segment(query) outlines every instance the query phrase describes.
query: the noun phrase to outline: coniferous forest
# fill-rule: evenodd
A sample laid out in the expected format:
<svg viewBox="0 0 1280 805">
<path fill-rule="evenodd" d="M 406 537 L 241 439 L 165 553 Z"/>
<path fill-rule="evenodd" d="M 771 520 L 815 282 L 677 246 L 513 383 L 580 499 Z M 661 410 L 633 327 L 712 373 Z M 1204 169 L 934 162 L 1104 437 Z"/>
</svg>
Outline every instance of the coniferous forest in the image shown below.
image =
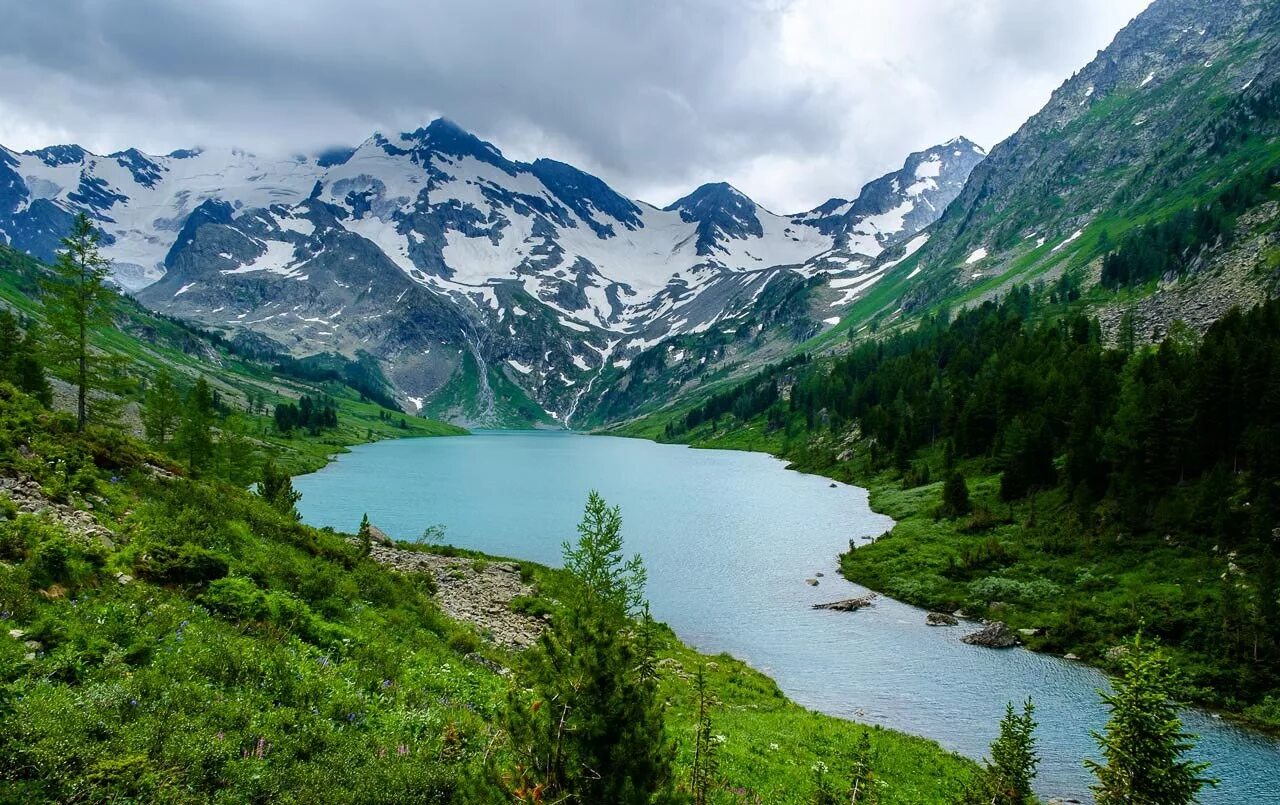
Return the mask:
<svg viewBox="0 0 1280 805">
<path fill-rule="evenodd" d="M 996 601 L 1037 611 L 1061 609 L 1049 648 L 1099 651 L 1107 641 L 1140 628 L 1186 653 L 1208 700 L 1262 703 L 1280 685 L 1279 546 L 1280 500 L 1280 300 L 1226 315 L 1199 338 L 1183 329 L 1148 347 L 1105 344 L 1097 322 L 1080 313 L 1044 314 L 1030 289 L 1020 287 L 1003 298 L 951 316 L 937 315 L 908 332 L 865 342 L 818 371 L 770 371 L 697 407 L 667 426 L 668 438 L 699 438 L 752 420 L 774 435 L 786 455 L 809 469 L 892 473 L 907 487 L 973 476 L 996 478 L 995 495 L 974 513 L 951 506 L 942 516 L 970 515 L 949 551 L 937 584 L 900 584 L 899 594 L 937 608 Z M 1071 592 L 1075 575 L 1130 558 L 1151 546 L 1173 558 L 1166 583 L 1143 588 L 1143 601 L 1118 602 Z M 858 434 L 857 450 L 822 449 L 826 436 Z M 995 539 L 991 529 L 1017 522 L 1013 538 Z M 1021 572 L 1035 556 L 1049 577 Z"/>
</svg>

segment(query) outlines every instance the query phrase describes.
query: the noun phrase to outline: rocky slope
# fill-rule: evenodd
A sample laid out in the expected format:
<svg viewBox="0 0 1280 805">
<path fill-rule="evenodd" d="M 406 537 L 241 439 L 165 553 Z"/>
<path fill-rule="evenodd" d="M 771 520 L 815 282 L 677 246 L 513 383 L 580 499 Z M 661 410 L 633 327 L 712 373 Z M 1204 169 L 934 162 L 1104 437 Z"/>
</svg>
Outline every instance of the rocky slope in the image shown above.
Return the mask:
<svg viewBox="0 0 1280 805">
<path fill-rule="evenodd" d="M 1118 243 L 1129 229 L 1213 198 L 1214 190 L 1234 178 L 1266 169 L 1280 159 L 1280 5 L 1262 0 L 1230 0 L 1208 4 L 1191 0 L 1157 0 L 1116 35 L 1112 44 L 1054 91 L 1048 103 L 1009 138 L 995 146 L 939 220 L 920 235 L 927 238 L 915 255 L 883 254 L 875 267 L 886 270 L 875 297 L 851 310 L 854 327 L 981 298 L 1027 280 L 1053 280 L 1066 270 L 1097 274 L 1093 261 Z M 1254 292 L 1242 288 L 1241 302 Z"/>
<path fill-rule="evenodd" d="M 788 339 L 811 336 L 868 284 L 871 260 L 938 218 L 984 153 L 963 137 L 909 157 L 903 169 L 868 184 L 854 201 L 834 199 L 807 213 L 785 216 L 767 211 L 727 184 L 706 185 L 664 209 L 630 200 L 589 174 L 550 159 L 521 163 L 446 120 L 394 137 L 376 134 L 357 147 L 286 160 L 263 159 L 243 152 L 183 151 L 156 157 L 132 150 L 100 157 L 75 146 L 58 146 L 20 154 L 0 148 L 0 233 L 16 248 L 50 260 L 73 212 L 85 209 L 99 224 L 118 280 L 149 306 L 217 329 L 260 333 L 296 355 L 330 352 L 375 355 L 409 407 L 469 422 L 571 422 L 583 401 L 593 405 L 595 378 L 667 338 L 727 327 L 767 326 L 785 318 Z M 840 291 L 829 316 L 782 316 L 762 304 L 821 273 Z"/>
</svg>

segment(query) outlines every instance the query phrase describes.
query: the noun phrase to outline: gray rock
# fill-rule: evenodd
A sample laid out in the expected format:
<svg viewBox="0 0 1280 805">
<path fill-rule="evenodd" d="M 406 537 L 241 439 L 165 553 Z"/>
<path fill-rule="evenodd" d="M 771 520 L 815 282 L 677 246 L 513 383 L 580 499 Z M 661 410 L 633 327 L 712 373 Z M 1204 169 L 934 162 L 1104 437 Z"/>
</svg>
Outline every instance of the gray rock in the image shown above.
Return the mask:
<svg viewBox="0 0 1280 805">
<path fill-rule="evenodd" d="M 929 612 L 926 617 L 925 621 L 928 626 L 954 626 L 959 624 L 958 618 L 953 615 L 942 612 Z"/>
<path fill-rule="evenodd" d="M 989 621 L 982 628 L 961 638 L 962 642 L 972 645 L 993 648 L 1009 648 L 1019 645 L 1020 641 L 1017 635 L 1001 621 Z"/>
<path fill-rule="evenodd" d="M 818 609 L 849 612 L 855 611 L 870 606 L 877 596 L 873 591 L 864 596 L 845 599 L 838 601 L 812 605 L 812 609 Z"/>
<path fill-rule="evenodd" d="M 383 546 L 391 546 L 395 543 L 387 534 L 375 525 L 371 524 L 368 527 L 368 533 L 372 542 Z"/>
</svg>

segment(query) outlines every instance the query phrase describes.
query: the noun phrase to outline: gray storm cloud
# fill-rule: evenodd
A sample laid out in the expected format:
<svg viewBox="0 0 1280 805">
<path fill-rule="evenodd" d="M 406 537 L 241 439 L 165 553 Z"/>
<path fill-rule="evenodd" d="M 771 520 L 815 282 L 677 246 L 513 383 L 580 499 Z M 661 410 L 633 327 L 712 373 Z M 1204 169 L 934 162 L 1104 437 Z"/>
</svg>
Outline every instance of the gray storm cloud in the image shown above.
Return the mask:
<svg viewBox="0 0 1280 805">
<path fill-rule="evenodd" d="M 548 155 L 596 172 L 622 192 L 662 204 L 705 180 L 728 180 L 769 208 L 786 213 L 811 207 L 832 196 L 850 196 L 865 181 L 898 165 L 905 154 L 962 133 L 990 147 L 1041 105 L 1053 88 L 1091 58 L 1148 0 L 911 0 L 895 2 L 744 2 L 737 0 L 606 2 L 595 0 L 453 2 L 201 0 L 48 0 L 5 4 L 0 11 L 0 143 L 19 149 L 74 141 L 100 153 L 135 146 L 155 154 L 193 145 L 234 145 L 265 153 L 294 153 L 359 142 L 375 130 L 408 130 L 444 114 L 522 159 Z"/>
</svg>

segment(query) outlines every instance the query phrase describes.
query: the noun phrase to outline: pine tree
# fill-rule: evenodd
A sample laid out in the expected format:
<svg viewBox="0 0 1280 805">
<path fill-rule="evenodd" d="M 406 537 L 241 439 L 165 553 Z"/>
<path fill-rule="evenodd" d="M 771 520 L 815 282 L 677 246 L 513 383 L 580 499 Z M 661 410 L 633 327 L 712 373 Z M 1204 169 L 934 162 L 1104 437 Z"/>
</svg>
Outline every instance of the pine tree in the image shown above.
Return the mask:
<svg viewBox="0 0 1280 805">
<path fill-rule="evenodd" d="M 82 431 L 89 421 L 92 392 L 112 390 L 111 369 L 118 362 L 93 350 L 90 343 L 93 328 L 110 324 L 110 313 L 115 294 L 108 285 L 109 263 L 99 252 L 99 234 L 83 211 L 74 220 L 70 234 L 62 240 L 63 248 L 52 268 L 51 276 L 42 283 L 45 318 L 50 330 L 50 355 L 55 366 L 64 370 L 77 388 L 77 428 Z"/>
<path fill-rule="evenodd" d="M 214 444 L 213 425 L 215 413 L 212 393 L 208 382 L 201 376 L 185 398 L 179 423 L 175 436 L 178 453 L 187 464 L 189 470 L 193 475 L 198 475 L 205 470 L 213 459 Z"/>
<path fill-rule="evenodd" d="M 52 404 L 52 391 L 38 357 L 38 332 L 35 325 L 28 323 L 25 334 L 21 330 L 17 317 L 6 310 L 0 310 L 0 380 L 11 382 L 22 391 L 34 397 L 46 406 Z"/>
<path fill-rule="evenodd" d="M 522 667 L 509 696 L 505 723 L 517 761 L 502 777 L 501 787 L 517 802 L 615 803 L 622 805 L 648 803 L 669 790 L 674 747 L 665 734 L 653 655 L 653 621 L 641 604 L 645 576 L 638 558 L 623 560 L 620 513 L 592 491 L 579 530 L 578 542 L 564 545 L 564 564 L 572 579 L 564 608 L 537 644 L 522 656 Z"/>
<path fill-rule="evenodd" d="M 173 436 L 181 417 L 182 409 L 182 400 L 167 369 L 162 368 L 157 373 L 146 393 L 142 415 L 143 423 L 148 440 L 159 447 L 164 447 Z"/>
<path fill-rule="evenodd" d="M 299 521 L 301 516 L 296 509 L 296 504 L 301 498 L 301 494 L 294 489 L 289 475 L 279 470 L 273 458 L 269 458 L 264 464 L 258 488 L 258 494 L 278 511 Z M 362 524 L 362 530 L 367 531 L 367 516 Z"/>
<path fill-rule="evenodd" d="M 8 310 L 0 309 L 0 378 L 12 380 L 17 359 L 22 340 L 22 336 L 16 317 Z"/>
<path fill-rule="evenodd" d="M 1209 764 L 1186 759 L 1185 755 L 1194 745 L 1194 736 L 1183 731 L 1174 696 L 1178 679 L 1166 655 L 1156 647 L 1149 647 L 1138 634 L 1127 646 L 1121 660 L 1122 674 L 1114 683 L 1114 692 L 1101 695 L 1112 715 L 1103 733 L 1093 733 L 1105 760 L 1104 764 L 1086 759 L 1085 764 L 1099 780 L 1093 788 L 1098 805 L 1181 805 L 1196 802 L 1200 789 L 1217 782 L 1203 776 Z"/>
</svg>

